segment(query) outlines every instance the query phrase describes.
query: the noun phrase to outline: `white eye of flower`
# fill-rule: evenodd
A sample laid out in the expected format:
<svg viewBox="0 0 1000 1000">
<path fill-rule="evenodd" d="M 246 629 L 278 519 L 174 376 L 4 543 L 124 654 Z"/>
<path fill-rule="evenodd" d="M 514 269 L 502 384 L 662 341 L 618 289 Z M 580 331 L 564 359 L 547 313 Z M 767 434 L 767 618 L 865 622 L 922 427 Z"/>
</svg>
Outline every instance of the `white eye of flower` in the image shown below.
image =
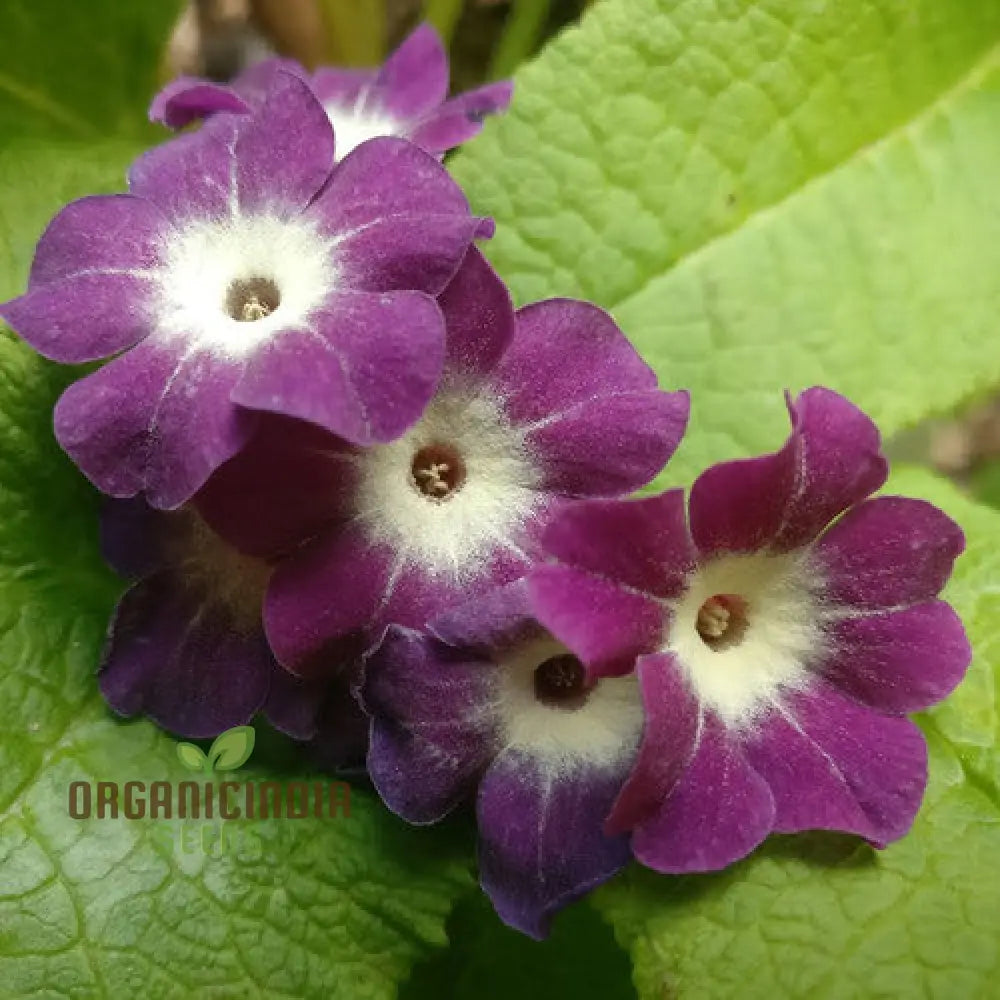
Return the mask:
<svg viewBox="0 0 1000 1000">
<path fill-rule="evenodd" d="M 808 681 L 811 668 L 826 654 L 827 644 L 823 628 L 822 577 L 803 552 L 774 555 L 759 553 L 721 556 L 700 567 L 692 574 L 685 593 L 673 604 L 667 651 L 675 654 L 685 670 L 696 695 L 728 725 L 750 724 L 760 711 L 776 703 L 783 691 L 798 688 Z"/>
<path fill-rule="evenodd" d="M 367 111 L 362 107 L 346 107 L 332 103 L 323 106 L 334 129 L 336 156 L 340 161 L 362 143 L 373 138 L 402 134 L 404 124 L 377 110 Z"/>
</svg>

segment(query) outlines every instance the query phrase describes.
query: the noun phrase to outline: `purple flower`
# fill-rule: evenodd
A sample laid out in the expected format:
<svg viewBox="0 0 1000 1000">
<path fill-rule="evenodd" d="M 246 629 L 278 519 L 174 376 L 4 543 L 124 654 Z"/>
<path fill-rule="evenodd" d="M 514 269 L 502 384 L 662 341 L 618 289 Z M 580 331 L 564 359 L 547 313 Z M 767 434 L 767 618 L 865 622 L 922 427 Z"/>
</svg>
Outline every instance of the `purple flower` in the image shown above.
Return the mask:
<svg viewBox="0 0 1000 1000">
<path fill-rule="evenodd" d="M 172 82 L 153 100 L 149 118 L 176 129 L 216 113 L 246 111 L 259 105 L 277 73 L 292 73 L 307 82 L 323 106 L 335 131 L 337 156 L 342 159 L 363 142 L 382 135 L 407 138 L 431 154 L 441 154 L 479 134 L 485 116 L 505 111 L 511 100 L 512 84 L 507 81 L 490 84 L 446 101 L 449 77 L 447 54 L 434 28 L 423 24 L 406 39 L 379 70 L 355 70 L 323 68 L 310 75 L 300 64 L 284 59 L 271 59 L 248 69 L 229 86 L 184 76 Z"/>
<path fill-rule="evenodd" d="M 277 664 L 267 644 L 260 615 L 271 566 L 269 562 L 239 554 L 215 535 L 190 507 L 171 512 L 156 511 L 140 499 L 108 502 L 101 524 L 104 554 L 114 569 L 132 581 L 112 618 L 99 676 L 101 690 L 110 706 L 123 716 L 145 714 L 170 731 L 189 738 L 212 737 L 263 712 L 275 727 L 299 739 L 311 739 L 317 732 L 320 711 L 329 719 L 337 712 L 347 728 L 361 713 L 351 699 L 342 697 L 336 705 L 330 703 L 328 685 L 296 679 Z M 352 752 L 357 756 L 365 744 L 357 740 Z"/>
<path fill-rule="evenodd" d="M 123 353 L 99 371 L 71 386 L 56 406 L 55 427 L 60 443 L 97 487 L 118 498 L 144 491 L 154 507 L 173 508 L 189 498 L 251 435 L 256 417 L 247 408 L 295 415 L 361 444 L 394 439 L 419 416 L 437 386 L 443 355 L 444 323 L 434 298 L 452 277 L 483 221 L 471 218 L 463 195 L 436 160 L 405 141 L 386 138 L 368 144 L 333 168 L 333 137 L 322 108 L 300 79 L 277 73 L 257 114 L 218 114 L 197 133 L 185 134 L 143 155 L 130 169 L 130 194 L 86 198 L 68 205 L 51 223 L 38 244 L 27 294 L 0 307 L 0 314 L 39 352 L 58 361 L 76 363 Z"/>
<path fill-rule="evenodd" d="M 288 549 L 314 535 L 278 566 L 266 598 L 265 619 L 269 639 L 281 662 L 298 673 L 311 674 L 314 660 L 323 671 L 332 655 L 345 659 L 365 653 L 391 622 L 417 628 L 450 604 L 521 576 L 536 557 L 539 528 L 558 501 L 580 497 L 625 495 L 649 481 L 667 461 L 682 436 L 688 409 L 687 394 L 659 392 L 656 379 L 606 313 L 587 303 L 554 299 L 513 312 L 506 289 L 479 252 L 473 249 L 440 301 L 447 327 L 447 356 L 441 386 L 420 420 L 396 442 L 362 449 L 273 421 L 211 484 L 200 507 L 211 524 L 245 552 L 260 546 Z"/>
<path fill-rule="evenodd" d="M 639 760 L 608 821 L 609 832 L 633 831 L 632 850 L 642 863 L 666 873 L 719 869 L 750 852 L 768 834 L 817 828 L 853 832 L 881 847 L 906 833 L 918 809 L 926 780 L 926 747 L 919 730 L 904 714 L 926 708 L 946 696 L 962 678 L 971 654 L 960 622 L 948 604 L 936 599 L 965 543 L 961 531 L 948 517 L 925 501 L 889 496 L 868 499 L 887 477 L 876 428 L 864 414 L 834 392 L 814 387 L 789 404 L 793 431 L 781 451 L 760 458 L 719 464 L 701 475 L 691 491 L 687 519 L 681 491 L 633 502 L 579 504 L 551 525 L 544 540 L 559 562 L 532 573 L 532 597 L 540 620 L 601 676 L 637 667 L 647 719 Z"/>
<path fill-rule="evenodd" d="M 388 807 L 413 823 L 434 823 L 467 798 L 475 797 L 479 836 L 479 865 L 482 884 L 503 921 L 537 938 L 545 937 L 553 913 L 617 873 L 630 859 L 627 835 L 605 836 L 601 826 L 634 761 L 642 728 L 642 707 L 634 675 L 589 682 L 583 664 L 532 619 L 523 580 L 492 593 L 434 622 L 431 636 L 394 626 L 368 662 L 361 698 L 372 717 L 368 772 Z"/>
</svg>

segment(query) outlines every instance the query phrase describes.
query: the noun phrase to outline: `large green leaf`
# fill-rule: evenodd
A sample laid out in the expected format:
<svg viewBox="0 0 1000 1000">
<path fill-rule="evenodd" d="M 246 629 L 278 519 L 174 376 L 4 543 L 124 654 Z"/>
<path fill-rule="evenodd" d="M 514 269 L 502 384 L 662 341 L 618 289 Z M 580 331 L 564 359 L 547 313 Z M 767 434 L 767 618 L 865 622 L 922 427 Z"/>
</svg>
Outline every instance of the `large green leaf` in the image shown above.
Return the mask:
<svg viewBox="0 0 1000 1000">
<path fill-rule="evenodd" d="M 145 112 L 156 86 L 169 26 L 175 21 L 182 6 L 180 0 L 87 0 L 83 2 L 60 0 L 4 0 L 0 5 L 0 135 L 4 140 L 15 134 L 100 138 L 110 132 L 132 134 L 144 132 Z"/>
<path fill-rule="evenodd" d="M 995 626 L 1000 616 L 1000 513 L 965 500 L 952 486 L 916 470 L 893 477 L 891 491 L 931 497 L 967 528 L 969 547 L 946 594 L 965 619 L 976 651 L 973 668 L 954 696 L 923 719 L 931 751 L 931 782 L 924 806 L 910 835 L 881 853 L 851 838 L 825 834 L 772 838 L 749 859 L 717 875 L 670 878 L 635 869 L 599 894 L 597 903 L 616 926 L 620 941 L 632 949 L 640 998 L 670 997 L 750 1000 L 903 997 L 985 998 L 995 996 L 1000 934 L 1000 765 L 997 688 L 1000 681 L 1000 647 Z"/>
<path fill-rule="evenodd" d="M 823 382 L 843 391 L 869 410 L 888 434 L 1000 381 L 1000 340 L 992 333 L 1000 305 L 1000 273 L 994 252 L 1000 237 L 1000 5 L 992 0 L 606 0 L 519 73 L 513 109 L 452 163 L 476 210 L 495 215 L 499 230 L 487 252 L 522 301 L 554 294 L 582 294 L 611 309 L 667 385 L 693 389 L 692 432 L 666 475 L 681 482 L 711 461 L 774 446 L 787 429 L 779 390 Z"/>
</svg>

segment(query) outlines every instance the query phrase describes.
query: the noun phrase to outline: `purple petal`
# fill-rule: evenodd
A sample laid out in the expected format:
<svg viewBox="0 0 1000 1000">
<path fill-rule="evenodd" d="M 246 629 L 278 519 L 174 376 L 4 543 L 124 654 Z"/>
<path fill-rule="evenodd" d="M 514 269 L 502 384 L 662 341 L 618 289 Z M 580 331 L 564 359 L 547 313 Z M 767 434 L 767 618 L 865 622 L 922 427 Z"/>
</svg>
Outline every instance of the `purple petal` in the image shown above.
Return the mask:
<svg viewBox="0 0 1000 1000">
<path fill-rule="evenodd" d="M 334 671 L 366 650 L 372 643 L 369 632 L 380 608 L 391 592 L 395 555 L 388 547 L 372 545 L 359 527 L 350 526 L 317 539 L 278 565 L 268 589 L 264 613 L 267 635 L 280 662 L 301 676 L 314 676 Z"/>
<path fill-rule="evenodd" d="M 473 792 L 480 777 L 499 747 L 498 716 L 491 706 L 496 699 L 497 669 L 490 661 L 409 630 L 393 627 L 368 661 L 361 700 L 372 719 L 368 766 L 372 781 L 389 808 L 412 823 L 431 823 L 439 820 Z"/>
<path fill-rule="evenodd" d="M 244 99 L 229 86 L 194 77 L 181 76 L 170 82 L 154 97 L 149 110 L 149 121 L 162 124 L 171 129 L 181 129 L 194 122 L 219 112 L 249 113 L 250 107 Z"/>
<path fill-rule="evenodd" d="M 496 384 L 511 420 L 518 424 L 528 424 L 543 420 L 552 421 L 567 414 L 580 404 L 621 393 L 656 389 L 656 378 L 607 313 L 590 303 L 565 299 L 552 299 L 525 307 L 518 311 L 515 336 L 497 371 Z"/>
<path fill-rule="evenodd" d="M 251 356 L 233 394 L 234 401 L 251 409 L 266 410 L 311 422 L 358 445 L 394 440 L 418 419 L 437 388 L 444 357 L 444 323 L 435 301 L 419 292 L 394 292 L 376 296 L 355 292 L 336 295 L 323 311 L 313 314 L 310 329 L 286 332 L 267 342 Z"/>
<path fill-rule="evenodd" d="M 532 614 L 527 579 L 521 579 L 512 583 L 497 587 L 447 610 L 429 624 L 428 629 L 435 637 L 453 646 L 476 650 L 486 657 L 491 649 L 510 647 L 534 636 L 542 629 Z"/>
<path fill-rule="evenodd" d="M 672 654 L 657 654 L 639 658 L 637 666 L 646 719 L 638 757 L 606 821 L 605 830 L 610 834 L 625 833 L 655 814 L 672 794 L 689 766 L 697 744 L 700 715 L 699 705 Z"/>
<path fill-rule="evenodd" d="M 133 586 L 121 599 L 112 621 L 100 673 L 100 688 L 109 705 L 118 713 L 129 716 L 144 713 L 172 733 L 191 738 L 212 737 L 232 727 L 248 723 L 264 702 L 274 664 L 261 629 L 245 632 L 236 626 L 224 607 L 191 589 L 182 578 L 165 570 Z"/>
<path fill-rule="evenodd" d="M 525 439 L 527 445 L 541 461 L 546 489 L 571 496 L 624 496 L 649 483 L 663 467 L 676 449 L 683 435 L 688 416 L 689 401 L 687 392 L 642 391 L 612 395 L 586 401 L 535 425 Z"/>
<path fill-rule="evenodd" d="M 775 819 L 775 804 L 767 784 L 748 763 L 737 738 L 729 734 L 713 715 L 704 715 L 694 756 L 671 794 L 651 817 L 636 827 L 632 840 L 632 850 L 640 862 L 655 870 L 670 874 L 711 871 L 721 869 L 749 854 L 771 832 Z"/>
<path fill-rule="evenodd" d="M 448 64 L 447 53 L 435 29 L 428 24 L 422 24 L 408 36 L 384 64 L 375 83 L 380 105 L 395 116 L 404 119 L 420 116 L 443 102 L 448 92 Z"/>
<path fill-rule="evenodd" d="M 275 728 L 297 740 L 311 740 L 317 735 L 321 713 L 328 695 L 330 685 L 325 681 L 311 681 L 296 677 L 274 662 L 270 675 L 267 695 L 261 710 Z"/>
<path fill-rule="evenodd" d="M 249 104 L 256 107 L 262 105 L 278 79 L 283 76 L 292 75 L 311 87 L 311 77 L 307 70 L 297 61 L 287 58 L 270 58 L 254 64 L 240 73 L 233 82 L 232 86 Z"/>
<path fill-rule="evenodd" d="M 165 567 L 170 559 L 173 545 L 181 538 L 186 537 L 190 522 L 186 512 L 165 512 L 154 509 L 141 496 L 127 499 L 106 499 L 101 509 L 100 526 L 101 551 L 110 568 L 126 579 L 137 580 Z"/>
<path fill-rule="evenodd" d="M 823 535 L 816 548 L 827 577 L 827 601 L 843 605 L 873 609 L 910 605 L 936 597 L 950 577 L 955 559 L 965 548 L 964 536 L 958 525 L 940 510 L 923 500 L 882 495 L 849 511 Z"/>
<path fill-rule="evenodd" d="M 659 495 L 631 500 L 596 500 L 565 505 L 546 527 L 541 543 L 545 551 L 567 565 L 619 582 L 622 586 L 664 599 L 677 598 L 685 589 L 688 574 L 694 569 L 696 557 L 687 529 L 683 490 L 672 490 Z"/>
<path fill-rule="evenodd" d="M 471 245 L 457 272 L 441 294 L 438 303 L 444 318 L 446 333 L 446 354 L 445 369 L 451 375 L 477 382 L 496 367 L 514 335 L 515 319 L 513 307 L 506 286 L 476 247 Z"/>
<path fill-rule="evenodd" d="M 55 430 L 58 441 L 89 479 L 110 496 L 127 497 L 144 490 L 151 505 L 170 510 L 191 497 L 215 469 L 245 444 L 253 429 L 255 416 L 238 410 L 230 401 L 230 390 L 239 373 L 237 365 L 203 351 L 182 353 L 147 340 L 99 370 L 68 387 L 55 408 Z"/>
<path fill-rule="evenodd" d="M 903 714 L 924 710 L 944 699 L 961 681 L 971 660 L 972 652 L 961 621 L 950 605 L 940 601 L 931 601 L 886 614 L 868 614 L 837 621 L 832 631 L 834 651 L 823 672 L 841 690 L 862 704 L 890 714 Z"/>
<path fill-rule="evenodd" d="M 503 753 L 488 770 L 481 782 L 477 805 L 480 881 L 503 921 L 539 940 L 547 935 L 553 914 L 619 872 L 630 860 L 627 836 L 607 837 L 601 827 L 625 775 L 618 768 L 603 769 L 583 764 L 556 770 L 515 750 Z"/>
<path fill-rule="evenodd" d="M 690 519 L 694 542 L 705 557 L 720 552 L 747 552 L 767 548 L 785 552 L 812 541 L 837 515 L 874 492 L 886 480 L 887 464 L 881 453 L 878 432 L 871 420 L 845 398 L 822 387 L 804 391 L 794 403 L 788 402 L 793 431 L 781 450 L 771 455 L 719 464 L 702 473 L 691 490 Z"/>
<path fill-rule="evenodd" d="M 631 671 L 639 655 L 653 651 L 661 644 L 666 621 L 666 610 L 649 595 L 627 589 L 606 578 L 573 568 L 559 565 L 543 565 L 532 570 L 528 578 L 533 612 L 541 623 L 580 658 L 594 676 L 620 675 Z"/>
<path fill-rule="evenodd" d="M 289 552 L 330 525 L 349 516 L 353 504 L 358 474 L 352 454 L 338 439 L 308 423 L 270 415 L 263 418 L 253 438 L 244 449 L 219 468 L 193 500 L 199 512 L 216 533 L 242 552 L 266 558 Z"/>
<path fill-rule="evenodd" d="M 378 72 L 370 70 L 356 70 L 321 67 L 313 75 L 311 81 L 313 91 L 323 104 L 344 107 L 353 107 L 363 93 L 374 84 Z"/>
<path fill-rule="evenodd" d="M 308 747 L 309 757 L 322 769 L 335 772 L 363 770 L 369 745 L 370 718 L 361 710 L 356 694 L 362 670 L 359 660 L 347 664 L 331 678 L 324 680 L 326 696 L 316 722 L 316 733 Z"/>
<path fill-rule="evenodd" d="M 162 240 L 166 227 L 166 218 L 152 203 L 129 195 L 117 194 L 85 197 L 69 204 L 54 217 L 39 240 L 33 260 L 29 285 L 32 289 L 85 272 L 94 275 L 121 272 L 151 271 L 162 261 Z M 87 312 L 77 302 L 81 313 Z"/>
<path fill-rule="evenodd" d="M 774 830 L 789 833 L 809 829 L 829 829 L 858 834 L 881 846 L 900 837 L 908 831 L 919 807 L 927 777 L 927 749 L 919 729 L 907 719 L 885 716 L 856 704 L 820 681 L 812 690 L 792 696 L 785 712 L 772 714 L 747 746 L 747 758 L 770 786 L 776 806 Z"/>
<path fill-rule="evenodd" d="M 427 115 L 410 133 L 410 139 L 430 153 L 443 153 L 475 137 L 482 129 L 484 120 L 487 116 L 505 111 L 509 104 L 513 93 L 513 84 L 509 81 L 503 81 L 466 92 L 448 101 Z"/>
</svg>

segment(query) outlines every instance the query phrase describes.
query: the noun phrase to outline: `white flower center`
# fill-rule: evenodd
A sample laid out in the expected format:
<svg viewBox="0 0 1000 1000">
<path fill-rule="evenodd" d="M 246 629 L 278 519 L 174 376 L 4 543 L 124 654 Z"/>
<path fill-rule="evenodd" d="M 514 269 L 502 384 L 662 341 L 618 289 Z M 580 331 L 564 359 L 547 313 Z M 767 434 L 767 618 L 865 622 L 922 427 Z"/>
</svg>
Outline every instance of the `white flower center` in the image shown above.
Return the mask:
<svg viewBox="0 0 1000 1000">
<path fill-rule="evenodd" d="M 242 355 L 282 330 L 308 328 L 309 315 L 325 301 L 335 285 L 336 271 L 333 261 L 334 242 L 320 235 L 303 217 L 290 220 L 272 216 L 236 217 L 230 219 L 193 222 L 168 237 L 166 262 L 160 276 L 158 328 L 163 335 L 181 337 L 232 357 Z"/>
<path fill-rule="evenodd" d="M 476 576 L 493 553 L 504 548 L 517 553 L 519 533 L 539 503 L 539 474 L 523 446 L 521 434 L 506 421 L 496 400 L 484 396 L 444 390 L 431 402 L 420 421 L 398 440 L 366 450 L 356 457 L 361 472 L 357 502 L 358 516 L 374 540 L 391 546 L 406 562 L 415 563 L 431 574 L 441 574 L 456 582 Z"/>
<path fill-rule="evenodd" d="M 571 767 L 580 763 L 614 765 L 635 752 L 642 732 L 643 710 L 635 675 L 605 679 L 588 684 L 582 664 L 563 646 L 549 635 L 526 642 L 500 657 L 502 670 L 498 694 L 503 738 L 507 747 L 525 750 L 556 768 Z"/>
<path fill-rule="evenodd" d="M 822 578 L 803 553 L 779 554 L 752 553 L 717 557 L 694 572 L 683 595 L 673 604 L 667 651 L 674 653 L 685 670 L 696 696 L 728 725 L 747 725 L 764 709 L 775 704 L 783 692 L 801 687 L 808 681 L 811 668 L 826 654 L 827 642 L 823 629 Z"/>
<path fill-rule="evenodd" d="M 377 137 L 399 135 L 404 131 L 404 124 L 377 110 L 365 110 L 362 106 L 348 107 L 331 103 L 323 106 L 334 129 L 336 157 L 339 162 L 363 142 Z"/>
</svg>

